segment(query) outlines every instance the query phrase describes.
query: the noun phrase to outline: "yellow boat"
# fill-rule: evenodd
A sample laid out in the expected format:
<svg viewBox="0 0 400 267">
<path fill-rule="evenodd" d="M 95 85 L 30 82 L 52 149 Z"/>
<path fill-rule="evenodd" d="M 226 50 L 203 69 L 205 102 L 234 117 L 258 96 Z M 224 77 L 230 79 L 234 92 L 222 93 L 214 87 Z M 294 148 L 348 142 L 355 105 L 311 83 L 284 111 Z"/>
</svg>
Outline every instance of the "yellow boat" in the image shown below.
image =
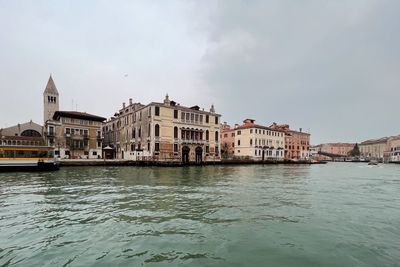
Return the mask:
<svg viewBox="0 0 400 267">
<path fill-rule="evenodd" d="M 59 165 L 57 161 L 54 156 L 54 148 L 46 146 L 16 146 L 0 145 L 0 171 L 50 171 L 59 169 Z"/>
</svg>

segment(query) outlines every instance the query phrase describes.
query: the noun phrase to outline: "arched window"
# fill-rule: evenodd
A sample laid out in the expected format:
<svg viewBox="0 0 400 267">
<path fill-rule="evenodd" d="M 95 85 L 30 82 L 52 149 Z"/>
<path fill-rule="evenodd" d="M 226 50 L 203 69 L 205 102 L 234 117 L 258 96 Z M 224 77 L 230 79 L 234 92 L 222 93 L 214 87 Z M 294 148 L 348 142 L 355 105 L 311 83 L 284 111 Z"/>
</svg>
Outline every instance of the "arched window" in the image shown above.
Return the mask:
<svg viewBox="0 0 400 267">
<path fill-rule="evenodd" d="M 151 134 L 151 124 L 149 124 L 148 127 L 148 136 L 152 135 Z"/>
<path fill-rule="evenodd" d="M 155 136 L 158 137 L 159 137 L 160 133 L 160 128 L 158 124 L 156 124 L 155 127 Z"/>
<path fill-rule="evenodd" d="M 215 141 L 218 141 L 219 137 L 219 134 L 217 130 L 215 133 Z"/>
<path fill-rule="evenodd" d="M 178 138 L 178 127 L 174 127 L 174 138 Z"/>
<path fill-rule="evenodd" d="M 210 131 L 206 130 L 206 140 L 209 141 L 209 132 Z"/>
<path fill-rule="evenodd" d="M 21 136 L 37 137 L 41 137 L 41 134 L 35 130 L 29 129 L 28 130 L 24 130 L 21 134 Z"/>
<path fill-rule="evenodd" d="M 132 133 L 132 138 L 136 138 L 136 130 L 134 127 Z"/>
</svg>

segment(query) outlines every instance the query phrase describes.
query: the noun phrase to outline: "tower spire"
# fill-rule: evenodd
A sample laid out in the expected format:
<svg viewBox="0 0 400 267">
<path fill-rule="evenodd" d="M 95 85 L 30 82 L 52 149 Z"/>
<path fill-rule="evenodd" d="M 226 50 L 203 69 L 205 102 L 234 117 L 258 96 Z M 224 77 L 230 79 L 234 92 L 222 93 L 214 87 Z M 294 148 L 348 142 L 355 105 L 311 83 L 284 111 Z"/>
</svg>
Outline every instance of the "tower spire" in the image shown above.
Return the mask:
<svg viewBox="0 0 400 267">
<path fill-rule="evenodd" d="M 52 79 L 52 74 L 50 74 L 50 76 L 44 92 L 45 93 L 51 94 L 58 95 L 58 91 L 54 82 L 53 77 Z"/>
</svg>

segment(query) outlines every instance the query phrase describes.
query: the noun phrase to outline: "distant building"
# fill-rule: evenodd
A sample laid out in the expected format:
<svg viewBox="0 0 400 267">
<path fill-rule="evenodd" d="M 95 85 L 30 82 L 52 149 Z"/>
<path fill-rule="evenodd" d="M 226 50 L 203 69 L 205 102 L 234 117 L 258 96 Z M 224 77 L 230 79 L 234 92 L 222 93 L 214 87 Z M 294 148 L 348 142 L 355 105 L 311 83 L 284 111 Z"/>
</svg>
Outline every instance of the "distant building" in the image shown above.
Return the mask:
<svg viewBox="0 0 400 267">
<path fill-rule="evenodd" d="M 21 146 L 41 146 L 45 145 L 43 134 L 43 127 L 40 125 L 31 121 L 28 122 L 9 127 L 8 128 L 0 129 L 0 145 Z"/>
<path fill-rule="evenodd" d="M 212 105 L 210 111 L 201 110 L 198 106 L 186 107 L 169 100 L 168 94 L 162 103 L 154 102 L 147 105 L 143 105 L 139 103 L 133 103 L 131 98 L 127 107 L 124 102 L 122 108 L 109 120 L 103 125 L 104 146 L 113 149 L 113 157 L 120 159 L 166 161 L 181 161 L 185 163 L 194 162 L 200 163 L 204 161 L 220 161 L 220 119 L 221 115 L 217 114 Z"/>
<path fill-rule="evenodd" d="M 45 133 L 44 133 L 47 145 L 55 147 L 55 155 L 61 158 L 80 158 L 84 159 L 93 158 L 102 158 L 102 137 L 101 133 L 102 127 L 102 122 L 106 120 L 106 118 L 86 113 L 87 112 L 67 111 L 59 111 L 59 94 L 52 77 L 50 77 L 43 94 L 44 106 L 44 111 Z"/>
<path fill-rule="evenodd" d="M 400 135 L 398 136 L 393 136 L 389 141 L 390 161 L 393 162 L 400 162 Z"/>
<path fill-rule="evenodd" d="M 388 142 L 389 141 L 389 137 L 382 137 L 384 138 L 373 139 L 362 142 L 359 145 L 360 152 L 362 156 L 373 159 L 383 159 L 385 154 L 389 152 L 390 150 Z"/>
<path fill-rule="evenodd" d="M 234 156 L 240 158 L 246 159 L 261 160 L 271 159 L 282 160 L 284 159 L 285 136 L 285 132 L 281 130 L 255 124 L 253 119 L 245 119 L 242 125 L 235 125 L 235 133 Z"/>
<path fill-rule="evenodd" d="M 362 156 L 372 159 L 377 159 L 385 161 L 396 161 L 394 162 L 400 161 L 400 135 L 392 136 L 375 139 L 368 140 L 363 142 L 359 144 L 360 151 Z"/>
<path fill-rule="evenodd" d="M 231 158 L 234 156 L 235 138 L 235 129 L 230 127 L 230 125 L 229 125 L 225 122 L 221 127 L 221 154 L 222 158 Z"/>
<path fill-rule="evenodd" d="M 281 130 L 285 132 L 285 159 L 308 159 L 310 156 L 310 133 L 303 132 L 301 128 L 297 131 L 290 129 L 289 125 L 285 124 L 279 125 L 275 123 L 270 126 L 271 128 Z"/>
<path fill-rule="evenodd" d="M 327 154 L 331 154 L 333 156 L 338 156 L 345 157 L 349 155 L 349 154 L 353 149 L 355 145 L 355 143 L 326 143 L 324 144 L 320 144 L 320 152 Z"/>
</svg>

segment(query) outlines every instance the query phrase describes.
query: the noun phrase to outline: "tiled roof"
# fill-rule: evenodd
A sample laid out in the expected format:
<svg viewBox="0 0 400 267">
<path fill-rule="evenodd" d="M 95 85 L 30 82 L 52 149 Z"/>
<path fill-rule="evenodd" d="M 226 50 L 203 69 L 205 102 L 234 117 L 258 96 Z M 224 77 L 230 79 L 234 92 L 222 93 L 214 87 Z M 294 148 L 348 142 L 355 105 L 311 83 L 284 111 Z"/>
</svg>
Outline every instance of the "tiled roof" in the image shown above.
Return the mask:
<svg viewBox="0 0 400 267">
<path fill-rule="evenodd" d="M 89 120 L 102 122 L 106 120 L 106 118 L 95 115 L 90 114 L 85 112 L 69 111 L 56 111 L 53 117 L 54 120 L 59 120 L 60 117 L 64 117 L 80 119 L 84 119 Z"/>
<path fill-rule="evenodd" d="M 243 124 L 236 127 L 235 130 L 248 129 L 252 128 L 256 128 L 268 130 L 279 132 L 284 132 L 283 130 L 275 129 L 268 127 L 256 124 L 251 124 L 247 123 L 249 124 Z"/>
</svg>

